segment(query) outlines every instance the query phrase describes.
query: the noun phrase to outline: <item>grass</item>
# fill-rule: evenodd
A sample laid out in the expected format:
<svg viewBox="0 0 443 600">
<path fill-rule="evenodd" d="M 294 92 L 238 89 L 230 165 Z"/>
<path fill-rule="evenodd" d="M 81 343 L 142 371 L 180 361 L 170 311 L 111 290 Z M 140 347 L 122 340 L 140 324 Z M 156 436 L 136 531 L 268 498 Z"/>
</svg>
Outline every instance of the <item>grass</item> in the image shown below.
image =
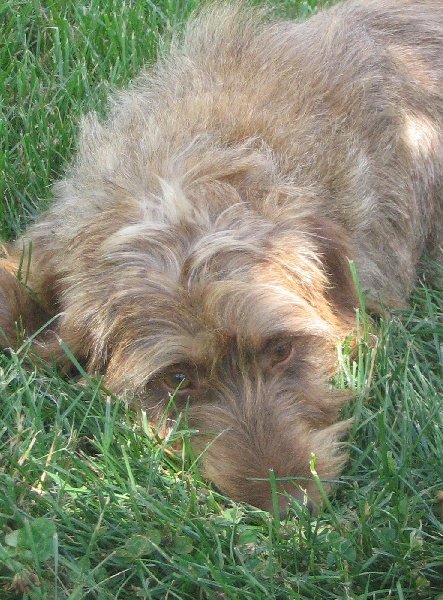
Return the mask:
<svg viewBox="0 0 443 600">
<path fill-rule="evenodd" d="M 281 522 L 268 513 L 227 500 L 202 481 L 187 457 L 174 456 L 167 446 L 151 439 L 145 419 L 129 411 L 124 402 L 105 393 L 97 379 L 81 384 L 61 378 L 55 371 L 38 369 L 26 361 L 26 347 L 14 354 L 0 356 L 0 598 L 5 599 L 208 599 L 443 599 L 443 465 L 443 293 L 421 285 L 414 293 L 409 309 L 382 323 L 375 352 L 363 340 L 354 362 L 344 353 L 338 384 L 355 388 L 355 399 L 342 415 L 355 417 L 349 441 L 350 458 L 335 495 L 315 518 L 294 502 L 286 519 Z M 49 185 L 62 174 L 64 162 L 72 156 L 79 114 L 91 108 L 103 111 L 108 90 L 129 80 L 186 17 L 193 2 L 177 0 L 144 1 L 92 0 L 86 2 L 10 0 L 0 3 L 1 191 L 0 221 L 3 240 L 15 236 L 50 198 Z M 294 4 L 280 2 L 279 9 L 291 15 L 296 11 Z M 306 14 L 316 2 L 303 2 L 299 8 Z M 187 440 L 187 431 L 178 427 L 174 436 Z"/>
</svg>

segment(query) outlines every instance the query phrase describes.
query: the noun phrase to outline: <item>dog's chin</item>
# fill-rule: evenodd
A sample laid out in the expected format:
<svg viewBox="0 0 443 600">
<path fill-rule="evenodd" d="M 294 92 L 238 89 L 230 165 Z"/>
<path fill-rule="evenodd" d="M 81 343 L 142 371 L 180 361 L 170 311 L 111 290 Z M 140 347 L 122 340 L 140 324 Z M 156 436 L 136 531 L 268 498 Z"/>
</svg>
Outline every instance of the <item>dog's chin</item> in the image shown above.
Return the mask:
<svg viewBox="0 0 443 600">
<path fill-rule="evenodd" d="M 222 493 L 234 500 L 244 502 L 264 510 L 284 514 L 292 498 L 305 505 L 311 512 L 315 512 L 317 508 L 336 485 L 340 472 L 347 457 L 343 452 L 341 442 L 349 426 L 349 421 L 335 423 L 319 429 L 313 429 L 300 414 L 298 418 L 295 410 L 279 413 L 278 406 L 273 415 L 266 419 L 261 411 L 257 411 L 255 419 L 251 414 L 248 422 L 231 414 L 230 423 L 223 412 L 224 428 L 218 422 L 217 433 L 205 433 L 200 430 L 194 433 L 191 440 L 194 455 L 198 456 L 202 475 L 213 482 Z"/>
<path fill-rule="evenodd" d="M 217 490 L 224 496 L 226 496 L 237 502 L 243 502 L 261 510 L 266 511 L 274 515 L 277 513 L 282 520 L 286 517 L 291 507 L 295 503 L 304 508 L 312 514 L 316 515 L 322 501 L 322 499 L 318 492 L 318 488 L 314 486 L 312 481 L 307 478 L 276 478 L 272 469 L 266 478 L 249 478 L 244 482 L 248 487 L 248 493 L 241 497 L 236 498 L 224 488 L 214 484 Z M 331 487 L 326 485 L 325 493 L 330 492 Z M 299 480 L 298 484 L 291 482 Z"/>
</svg>

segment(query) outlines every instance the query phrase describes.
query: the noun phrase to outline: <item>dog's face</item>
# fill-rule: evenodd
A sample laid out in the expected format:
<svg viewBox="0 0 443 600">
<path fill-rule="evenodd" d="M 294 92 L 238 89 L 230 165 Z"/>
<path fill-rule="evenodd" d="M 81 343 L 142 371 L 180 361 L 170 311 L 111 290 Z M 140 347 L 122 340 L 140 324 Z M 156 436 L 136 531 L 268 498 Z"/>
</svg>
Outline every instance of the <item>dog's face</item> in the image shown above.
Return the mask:
<svg viewBox="0 0 443 600">
<path fill-rule="evenodd" d="M 176 411 L 187 414 L 187 424 L 194 432 L 191 441 L 195 455 L 201 455 L 202 472 L 230 497 L 265 508 L 271 508 L 270 468 L 277 478 L 291 478 L 278 483 L 278 488 L 301 498 L 305 488 L 312 501 L 320 498 L 316 487 L 310 480 L 310 453 L 316 454 L 316 470 L 324 480 L 335 479 L 343 460 L 337 446 L 345 426 L 335 423 L 345 396 L 324 383 L 335 369 L 337 343 L 352 328 L 354 298 L 345 249 L 337 229 L 324 222 L 298 224 L 296 229 L 285 216 L 271 221 L 239 203 L 221 212 L 216 219 L 195 218 L 166 224 L 121 224 L 123 215 L 111 215 L 82 233 L 78 243 L 83 260 L 69 294 L 72 303 L 66 312 L 61 334 L 78 356 L 85 347 L 90 368 L 105 371 L 105 383 L 115 393 L 130 392 L 136 406 L 146 409 L 154 424 L 161 418 L 173 393 Z M 331 274 L 337 286 L 331 286 Z"/>
</svg>

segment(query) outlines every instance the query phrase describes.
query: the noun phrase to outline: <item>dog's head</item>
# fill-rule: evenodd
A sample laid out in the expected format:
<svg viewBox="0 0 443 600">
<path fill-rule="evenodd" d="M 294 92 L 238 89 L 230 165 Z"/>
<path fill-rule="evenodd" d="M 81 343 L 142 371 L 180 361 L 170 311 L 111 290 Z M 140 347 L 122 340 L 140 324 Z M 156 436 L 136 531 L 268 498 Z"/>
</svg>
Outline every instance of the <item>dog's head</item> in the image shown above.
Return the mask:
<svg viewBox="0 0 443 600">
<path fill-rule="evenodd" d="M 297 215 L 280 200 L 260 204 L 260 211 L 255 207 L 253 194 L 245 200 L 234 185 L 218 182 L 205 189 L 204 181 L 199 187 L 200 196 L 194 199 L 191 218 L 188 200 L 162 184 L 164 195 L 173 194 L 174 218 L 143 219 L 121 192 L 115 205 L 79 233 L 71 248 L 77 271 L 71 280 L 67 277 L 61 333 L 74 352 L 85 359 L 90 369 L 105 371 L 105 382 L 113 392 L 130 392 L 136 405 L 146 409 L 154 423 L 161 418 L 172 394 L 177 412 L 186 412 L 188 426 L 196 432 L 191 438 L 195 454 L 200 455 L 202 470 L 227 496 L 270 509 L 269 469 L 273 469 L 279 488 L 301 498 L 306 490 L 312 501 L 320 498 L 309 469 L 311 453 L 316 454 L 316 469 L 328 489 L 328 481 L 335 478 L 344 459 L 338 448 L 345 426 L 336 422 L 346 395 L 332 389 L 326 382 L 336 367 L 337 343 L 353 329 L 355 296 L 347 259 L 349 252 L 342 229 L 331 221 L 306 214 Z M 212 194 L 210 203 L 205 194 Z"/>
</svg>

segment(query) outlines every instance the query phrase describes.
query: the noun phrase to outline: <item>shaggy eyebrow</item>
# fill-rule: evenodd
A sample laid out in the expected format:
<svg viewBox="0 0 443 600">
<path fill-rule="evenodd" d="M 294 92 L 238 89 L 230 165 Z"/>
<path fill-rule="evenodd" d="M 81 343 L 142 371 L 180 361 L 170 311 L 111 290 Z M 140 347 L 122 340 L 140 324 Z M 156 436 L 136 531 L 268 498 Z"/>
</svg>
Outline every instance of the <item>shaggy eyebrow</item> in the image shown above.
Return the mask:
<svg viewBox="0 0 443 600">
<path fill-rule="evenodd" d="M 144 384 L 166 370 L 175 365 L 189 365 L 196 369 L 203 370 L 209 367 L 213 362 L 215 358 L 210 350 L 202 348 L 201 352 L 197 352 L 195 340 L 196 336 L 191 334 L 185 334 L 179 335 L 171 333 L 157 340 L 147 337 L 139 338 L 125 348 L 126 363 L 132 373 L 143 380 Z"/>
<path fill-rule="evenodd" d="M 214 282 L 206 294 L 204 310 L 213 316 L 215 327 L 228 334 L 251 340 L 257 346 L 261 339 L 277 336 L 282 332 L 289 332 L 293 335 L 303 335 L 308 334 L 329 335 L 331 328 L 330 324 L 319 316 L 311 306 L 301 298 L 277 286 L 269 285 L 253 285 L 231 280 L 229 287 L 225 282 Z M 232 329 L 232 323 L 235 323 L 235 329 Z"/>
</svg>

